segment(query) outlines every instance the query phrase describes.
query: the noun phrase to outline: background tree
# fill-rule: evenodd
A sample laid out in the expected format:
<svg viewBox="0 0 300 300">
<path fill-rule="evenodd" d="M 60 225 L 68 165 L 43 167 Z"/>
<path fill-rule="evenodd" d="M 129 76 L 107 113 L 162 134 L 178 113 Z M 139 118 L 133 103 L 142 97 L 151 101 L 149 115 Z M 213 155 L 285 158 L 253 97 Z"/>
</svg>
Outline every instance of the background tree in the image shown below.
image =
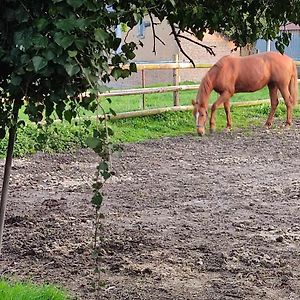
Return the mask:
<svg viewBox="0 0 300 300">
<path fill-rule="evenodd" d="M 281 1 L 263 0 L 216 0 L 212 1 L 208 0 L 170 0 L 160 1 L 156 0 L 144 1 L 140 0 L 132 1 L 120 0 L 115 2 L 114 6 L 117 10 L 124 10 L 128 12 L 122 15 L 122 22 L 127 23 L 130 28 L 141 18 L 146 14 L 157 17 L 160 21 L 167 20 L 170 25 L 170 31 L 173 35 L 183 53 L 189 58 L 187 53 L 180 47 L 180 39 L 185 38 L 181 33 L 188 32 L 194 35 L 201 41 L 206 32 L 212 33 L 217 32 L 222 33 L 229 37 L 238 46 L 244 46 L 255 41 L 260 38 L 268 40 L 277 40 L 276 46 L 282 53 L 285 47 L 289 42 L 289 35 L 285 32 L 279 32 L 280 27 L 292 22 L 299 25 L 300 19 L 300 1 L 296 0 L 291 1 L 285 0 Z M 213 50 L 205 45 L 198 43 L 202 47 L 206 48 L 209 53 L 213 53 Z"/>
</svg>

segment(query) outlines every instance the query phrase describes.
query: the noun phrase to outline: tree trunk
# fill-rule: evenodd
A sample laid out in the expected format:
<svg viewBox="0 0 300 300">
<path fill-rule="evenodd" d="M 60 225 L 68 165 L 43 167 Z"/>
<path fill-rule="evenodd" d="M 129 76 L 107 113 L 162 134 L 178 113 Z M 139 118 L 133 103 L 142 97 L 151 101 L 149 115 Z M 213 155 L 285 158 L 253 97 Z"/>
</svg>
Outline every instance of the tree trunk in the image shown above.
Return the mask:
<svg viewBox="0 0 300 300">
<path fill-rule="evenodd" d="M 16 134 L 17 128 L 17 124 L 19 109 L 18 103 L 15 101 L 13 109 L 13 119 L 12 124 L 9 130 L 9 139 L 7 149 L 7 150 L 4 173 L 3 182 L 1 194 L 0 213 L 0 252 L 1 254 L 2 247 L 2 243 L 4 227 L 5 216 L 6 208 L 8 193 L 9 182 L 11 170 L 13 156 L 13 152 Z"/>
</svg>

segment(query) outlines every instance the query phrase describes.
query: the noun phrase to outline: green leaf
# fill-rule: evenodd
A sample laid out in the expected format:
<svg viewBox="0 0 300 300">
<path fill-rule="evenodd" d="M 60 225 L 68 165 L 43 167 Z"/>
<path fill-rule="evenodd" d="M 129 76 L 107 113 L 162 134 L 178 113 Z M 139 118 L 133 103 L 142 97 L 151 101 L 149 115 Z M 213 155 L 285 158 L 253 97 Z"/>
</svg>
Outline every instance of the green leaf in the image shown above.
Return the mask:
<svg viewBox="0 0 300 300">
<path fill-rule="evenodd" d="M 48 44 L 48 38 L 40 34 L 35 34 L 32 38 L 32 43 L 36 46 L 34 47 L 38 49 L 43 48 L 47 48 Z"/>
<path fill-rule="evenodd" d="M 48 50 L 44 50 L 43 54 L 45 58 L 49 61 L 53 59 L 56 55 L 51 50 L 47 49 Z"/>
<path fill-rule="evenodd" d="M 24 120 L 19 120 L 17 124 L 17 125 L 20 129 L 20 127 L 25 127 L 26 124 Z"/>
<path fill-rule="evenodd" d="M 101 193 L 100 192 L 97 192 L 93 195 L 92 200 L 93 201 L 91 201 L 93 205 L 97 206 L 95 207 L 100 207 L 103 201 L 103 197 Z"/>
<path fill-rule="evenodd" d="M 73 51 L 68 51 L 68 55 L 71 57 L 73 57 L 77 56 L 78 52 L 75 50 Z"/>
<path fill-rule="evenodd" d="M 132 72 L 137 72 L 137 67 L 135 63 L 130 63 L 129 70 Z"/>
<path fill-rule="evenodd" d="M 76 19 L 72 19 L 70 18 L 68 19 L 61 19 L 55 22 L 55 26 L 59 29 L 65 32 L 69 32 L 75 28 L 77 24 Z"/>
<path fill-rule="evenodd" d="M 87 43 L 85 39 L 76 39 L 75 42 L 75 44 L 78 50 L 83 50 L 86 46 Z"/>
<path fill-rule="evenodd" d="M 85 127 L 89 127 L 91 124 L 91 120 L 84 120 L 84 123 Z"/>
<path fill-rule="evenodd" d="M 65 108 L 65 104 L 64 102 L 60 102 L 58 103 L 57 104 L 55 110 L 57 114 L 57 116 L 60 117 L 58 118 L 62 120 L 63 118 L 63 112 Z"/>
<path fill-rule="evenodd" d="M 73 112 L 71 110 L 67 110 L 64 112 L 64 116 L 66 120 L 70 123 L 71 123 L 73 115 Z"/>
<path fill-rule="evenodd" d="M 83 3 L 83 1 L 81 0 L 67 0 L 67 3 L 70 5 L 75 9 L 79 8 Z"/>
<path fill-rule="evenodd" d="M 94 32 L 95 40 L 101 43 L 106 41 L 108 39 L 109 35 L 106 31 L 100 28 L 96 28 Z"/>
<path fill-rule="evenodd" d="M 115 111 L 111 108 L 109 108 L 109 112 L 114 116 L 116 116 L 117 115 Z"/>
<path fill-rule="evenodd" d="M 11 84 L 15 86 L 19 86 L 22 81 L 22 77 L 18 76 L 13 76 L 11 80 Z"/>
<path fill-rule="evenodd" d="M 40 56 L 36 56 L 32 58 L 33 66 L 34 66 L 34 70 L 37 72 L 42 69 L 47 65 L 47 60 L 44 58 Z"/>
<path fill-rule="evenodd" d="M 97 147 L 99 144 L 99 139 L 94 137 L 88 137 L 86 140 L 86 144 L 89 148 L 93 149 L 97 148 Z"/>
<path fill-rule="evenodd" d="M 65 69 L 70 77 L 75 75 L 76 74 L 80 71 L 80 67 L 76 64 L 67 64 L 63 67 L 65 67 Z"/>
<path fill-rule="evenodd" d="M 114 131 L 109 127 L 107 128 L 108 134 L 109 136 L 113 136 L 114 135 Z"/>
<path fill-rule="evenodd" d="M 124 70 L 120 69 L 122 68 L 116 67 L 112 70 L 111 74 L 117 81 L 122 75 L 122 71 Z"/>
<path fill-rule="evenodd" d="M 98 169 L 102 171 L 108 171 L 108 163 L 104 161 L 103 161 L 98 165 Z"/>
<path fill-rule="evenodd" d="M 71 44 L 72 46 L 73 40 L 74 42 L 74 37 L 70 35 L 65 34 L 61 32 L 57 32 L 59 33 L 55 33 L 54 38 L 54 39 L 57 44 L 65 49 L 67 49 Z"/>
<path fill-rule="evenodd" d="M 38 31 L 42 31 L 48 26 L 49 22 L 46 18 L 39 18 L 41 19 L 37 19 L 35 22 L 36 28 L 37 26 Z"/>
</svg>

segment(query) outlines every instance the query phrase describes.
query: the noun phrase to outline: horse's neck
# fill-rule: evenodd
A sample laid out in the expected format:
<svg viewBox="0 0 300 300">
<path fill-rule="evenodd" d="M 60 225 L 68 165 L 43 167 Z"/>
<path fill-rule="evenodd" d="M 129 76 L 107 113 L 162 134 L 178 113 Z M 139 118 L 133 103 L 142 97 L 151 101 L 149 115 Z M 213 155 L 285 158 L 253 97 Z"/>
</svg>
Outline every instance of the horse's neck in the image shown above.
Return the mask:
<svg viewBox="0 0 300 300">
<path fill-rule="evenodd" d="M 203 107 L 206 109 L 208 108 L 208 104 L 210 95 L 213 89 L 213 87 L 210 79 L 209 76 L 205 76 L 202 81 L 200 87 L 198 91 L 197 98 L 198 105 L 201 107 Z"/>
</svg>

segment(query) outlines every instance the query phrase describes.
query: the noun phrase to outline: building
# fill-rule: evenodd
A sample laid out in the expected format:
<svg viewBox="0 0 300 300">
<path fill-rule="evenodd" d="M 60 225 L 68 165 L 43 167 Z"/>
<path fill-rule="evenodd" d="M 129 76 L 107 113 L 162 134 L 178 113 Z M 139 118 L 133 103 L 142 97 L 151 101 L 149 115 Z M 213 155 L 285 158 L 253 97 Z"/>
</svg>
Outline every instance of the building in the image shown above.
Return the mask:
<svg viewBox="0 0 300 300">
<path fill-rule="evenodd" d="M 300 61 L 300 26 L 293 24 L 288 24 L 288 25 L 281 29 L 287 31 L 291 33 L 291 40 L 289 46 L 285 48 L 285 54 L 289 56 L 295 60 L 296 61 Z M 266 52 L 268 47 L 268 42 L 265 40 L 259 39 L 256 44 L 256 48 L 258 52 Z M 270 44 L 270 50 L 273 51 L 277 51 L 275 45 L 275 41 L 271 41 Z"/>
<path fill-rule="evenodd" d="M 165 21 L 155 27 L 156 35 L 165 42 L 164 46 L 160 41 L 156 40 L 156 53 L 154 53 L 153 44 L 154 42 L 152 29 L 149 19 L 145 19 L 141 24 L 132 30 L 126 33 L 122 33 L 123 38 L 127 34 L 128 41 L 132 40 L 139 44 L 139 40 L 144 46 L 138 48 L 134 62 L 139 63 L 151 63 L 174 62 L 175 54 L 179 57 L 178 61 L 181 62 L 190 62 L 180 51 L 173 35 L 170 35 L 171 30 L 169 25 Z M 212 47 L 216 55 L 215 56 L 211 55 L 202 47 L 182 38 L 181 43 L 182 47 L 195 62 L 200 63 L 213 64 L 223 56 L 228 55 L 240 56 L 240 50 L 234 52 L 235 45 L 223 36 L 217 33 L 215 34 L 205 34 L 203 41 L 201 43 Z M 145 70 L 146 85 L 158 83 L 172 83 L 173 78 L 173 74 L 172 70 Z M 117 81 L 112 80 L 110 87 L 125 88 L 141 86 L 141 71 L 136 74 L 133 74 L 131 77 L 124 80 L 120 79 Z M 192 81 L 199 82 L 207 71 L 207 69 L 188 69 L 179 71 L 180 81 Z M 118 34 L 120 37 L 120 30 L 118 30 Z"/>
</svg>

